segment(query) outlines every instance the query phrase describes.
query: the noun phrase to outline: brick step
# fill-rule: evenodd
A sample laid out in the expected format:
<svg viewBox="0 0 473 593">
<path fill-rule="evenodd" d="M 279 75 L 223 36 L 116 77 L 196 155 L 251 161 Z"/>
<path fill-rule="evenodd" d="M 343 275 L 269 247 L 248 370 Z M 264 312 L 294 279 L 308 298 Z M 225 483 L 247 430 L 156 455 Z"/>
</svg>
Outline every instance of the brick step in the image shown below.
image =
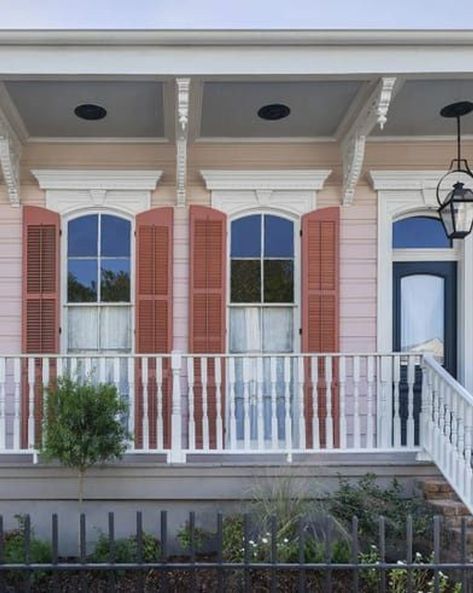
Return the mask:
<svg viewBox="0 0 473 593">
<path fill-rule="evenodd" d="M 455 543 L 459 545 L 461 542 L 461 527 L 457 526 L 459 527 L 453 527 L 449 529 L 449 532 Z M 473 529 L 469 528 L 471 529 L 466 529 L 466 542 L 468 546 L 472 546 L 473 544 Z"/>
<path fill-rule="evenodd" d="M 421 481 L 419 485 L 425 498 L 428 499 L 444 499 L 449 498 L 458 499 L 454 491 L 449 484 L 445 480 L 439 479 L 432 479 L 430 480 Z"/>
<path fill-rule="evenodd" d="M 442 515 L 447 519 L 449 519 L 452 517 L 471 516 L 469 511 L 465 505 L 461 502 L 457 500 L 445 499 L 435 499 L 433 500 L 427 500 L 427 502 L 433 509 L 437 514 Z"/>
</svg>

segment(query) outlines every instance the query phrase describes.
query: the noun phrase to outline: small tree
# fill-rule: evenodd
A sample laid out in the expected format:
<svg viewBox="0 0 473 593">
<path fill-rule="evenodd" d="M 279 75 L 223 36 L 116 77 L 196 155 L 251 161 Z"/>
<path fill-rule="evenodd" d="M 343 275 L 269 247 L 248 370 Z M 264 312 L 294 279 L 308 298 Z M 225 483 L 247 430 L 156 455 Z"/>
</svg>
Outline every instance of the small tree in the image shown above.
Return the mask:
<svg viewBox="0 0 473 593">
<path fill-rule="evenodd" d="M 82 506 L 84 479 L 87 469 L 99 463 L 106 463 L 122 457 L 126 449 L 130 435 L 121 422 L 121 416 L 127 412 L 127 405 L 120 397 L 115 386 L 110 384 L 94 384 L 89 378 L 85 381 L 75 381 L 67 377 L 60 377 L 53 388 L 47 390 L 46 395 L 45 417 L 43 427 L 43 442 L 41 453 L 48 459 L 57 459 L 65 466 L 77 470 L 78 474 L 79 505 Z"/>
</svg>

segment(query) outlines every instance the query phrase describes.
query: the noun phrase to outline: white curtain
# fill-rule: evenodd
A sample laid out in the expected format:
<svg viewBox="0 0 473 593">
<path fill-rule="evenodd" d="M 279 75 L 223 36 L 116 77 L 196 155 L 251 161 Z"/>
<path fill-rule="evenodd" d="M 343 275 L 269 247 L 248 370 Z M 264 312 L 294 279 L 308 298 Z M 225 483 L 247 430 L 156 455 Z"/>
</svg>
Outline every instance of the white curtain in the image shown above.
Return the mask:
<svg viewBox="0 0 473 593">
<path fill-rule="evenodd" d="M 431 352 L 442 360 L 444 352 L 444 279 L 437 276 L 419 274 L 405 277 L 401 281 L 401 351 Z"/>
<path fill-rule="evenodd" d="M 67 343 L 69 352 L 93 352 L 98 350 L 124 352 L 131 351 L 131 314 L 130 307 L 105 306 L 101 307 L 87 306 L 69 306 L 67 310 L 68 320 L 68 330 Z"/>
</svg>

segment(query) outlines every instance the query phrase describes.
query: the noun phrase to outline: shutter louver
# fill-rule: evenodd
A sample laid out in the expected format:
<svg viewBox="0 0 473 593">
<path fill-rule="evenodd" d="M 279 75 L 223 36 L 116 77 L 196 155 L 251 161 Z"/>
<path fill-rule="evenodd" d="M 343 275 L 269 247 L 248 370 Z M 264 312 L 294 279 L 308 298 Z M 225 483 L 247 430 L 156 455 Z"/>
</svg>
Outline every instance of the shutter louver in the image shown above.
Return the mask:
<svg viewBox="0 0 473 593">
<path fill-rule="evenodd" d="M 173 208 L 163 207 L 149 210 L 139 214 L 136 219 L 136 354 L 166 354 L 172 351 L 172 298 L 173 276 L 172 272 L 173 250 Z M 156 448 L 157 444 L 156 422 L 157 414 L 156 364 L 151 358 L 148 368 L 148 405 L 149 427 L 149 448 Z M 163 364 L 163 438 L 164 448 L 168 448 L 170 444 L 171 390 L 170 364 L 166 359 Z M 135 381 L 135 445 L 138 449 L 143 446 L 142 438 L 143 432 L 143 387 L 141 377 L 141 363 L 137 362 Z"/>
<path fill-rule="evenodd" d="M 22 351 L 27 354 L 59 354 L 59 321 L 60 317 L 59 286 L 60 221 L 59 214 L 43 208 L 26 205 L 23 209 L 23 250 L 22 265 L 23 271 L 22 294 L 23 298 L 22 319 Z M 42 365 L 41 358 L 35 361 L 35 383 L 34 406 L 35 432 L 38 444 L 41 438 L 41 428 L 43 401 L 41 386 Z M 21 433 L 21 446 L 25 448 L 34 444 L 27 442 L 28 398 L 27 369 L 27 361 L 24 361 L 22 372 Z M 49 372 L 51 381 L 55 375 L 55 362 L 51 361 Z"/>
<path fill-rule="evenodd" d="M 340 212 L 338 206 L 314 211 L 303 216 L 302 224 L 302 352 L 313 353 L 333 353 L 339 351 L 339 272 Z M 321 360 L 318 367 L 319 384 L 317 389 L 321 441 L 322 447 L 325 443 L 325 423 L 326 407 L 323 360 Z M 332 411 L 334 420 L 334 443 L 338 443 L 339 435 L 338 418 L 339 414 L 338 381 L 337 369 L 333 367 Z M 307 388 L 305 396 L 306 442 L 312 443 L 312 397 L 311 390 Z M 306 369 L 307 373 L 310 377 L 310 369 Z"/>
<path fill-rule="evenodd" d="M 226 297 L 225 293 L 226 283 L 226 215 L 218 210 L 202 206 L 190 206 L 190 323 L 189 352 L 195 354 L 219 354 L 225 352 L 226 329 Z M 207 400 L 209 423 L 209 443 L 211 448 L 216 448 L 216 394 L 214 360 L 210 360 L 208 369 Z M 200 360 L 196 360 L 194 371 L 195 379 L 194 400 L 196 431 L 196 447 L 201 448 L 203 443 L 202 424 L 202 385 L 200 381 Z M 225 409 L 223 388 L 222 390 L 222 410 Z M 222 376 L 222 386 L 226 383 Z"/>
</svg>

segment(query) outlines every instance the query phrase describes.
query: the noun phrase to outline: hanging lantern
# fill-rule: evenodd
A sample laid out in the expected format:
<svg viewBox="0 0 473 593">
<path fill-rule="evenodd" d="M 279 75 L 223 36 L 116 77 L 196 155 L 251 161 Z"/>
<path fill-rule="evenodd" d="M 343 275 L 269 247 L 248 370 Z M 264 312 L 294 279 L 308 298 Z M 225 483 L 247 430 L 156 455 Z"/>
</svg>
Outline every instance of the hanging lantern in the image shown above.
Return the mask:
<svg viewBox="0 0 473 593">
<path fill-rule="evenodd" d="M 473 229 L 473 176 L 466 159 L 461 158 L 460 118 L 473 110 L 473 103 L 468 101 L 451 104 L 445 107 L 440 112 L 441 116 L 448 118 L 457 118 L 457 158 L 452 160 L 449 170 L 440 180 L 437 186 L 437 199 L 439 203 L 438 213 L 447 235 L 451 239 L 462 239 L 469 235 Z"/>
</svg>

